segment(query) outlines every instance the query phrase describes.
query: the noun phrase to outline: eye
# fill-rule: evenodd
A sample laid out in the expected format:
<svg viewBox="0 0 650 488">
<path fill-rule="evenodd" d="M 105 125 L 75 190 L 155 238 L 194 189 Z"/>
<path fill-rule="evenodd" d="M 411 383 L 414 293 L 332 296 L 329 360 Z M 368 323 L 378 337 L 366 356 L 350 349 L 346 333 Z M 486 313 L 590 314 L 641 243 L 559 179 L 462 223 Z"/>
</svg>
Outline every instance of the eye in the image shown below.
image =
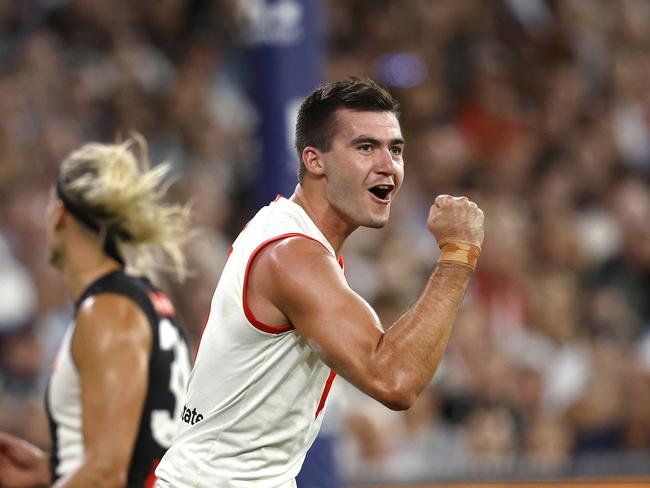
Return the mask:
<svg viewBox="0 0 650 488">
<path fill-rule="evenodd" d="M 372 151 L 373 147 L 372 144 L 368 143 L 364 143 L 359 146 L 359 149 L 363 152 L 368 152 Z"/>
<path fill-rule="evenodd" d="M 391 153 L 396 156 L 401 156 L 403 152 L 403 148 L 400 146 L 395 146 L 391 147 Z"/>
</svg>

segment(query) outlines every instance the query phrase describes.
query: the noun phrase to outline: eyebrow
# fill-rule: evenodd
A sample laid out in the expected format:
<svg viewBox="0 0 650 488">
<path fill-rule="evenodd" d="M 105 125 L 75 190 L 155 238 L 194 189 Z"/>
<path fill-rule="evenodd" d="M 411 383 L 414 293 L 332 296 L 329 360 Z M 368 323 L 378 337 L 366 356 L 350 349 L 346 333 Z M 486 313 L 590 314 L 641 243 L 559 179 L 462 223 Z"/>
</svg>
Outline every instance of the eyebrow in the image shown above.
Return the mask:
<svg viewBox="0 0 650 488">
<path fill-rule="evenodd" d="M 374 137 L 366 135 L 360 135 L 354 139 L 349 143 L 352 145 L 356 145 L 362 143 L 370 143 L 374 145 L 380 145 L 381 141 Z M 405 141 L 401 138 L 391 139 L 389 144 L 390 146 L 399 145 L 404 145 Z"/>
</svg>

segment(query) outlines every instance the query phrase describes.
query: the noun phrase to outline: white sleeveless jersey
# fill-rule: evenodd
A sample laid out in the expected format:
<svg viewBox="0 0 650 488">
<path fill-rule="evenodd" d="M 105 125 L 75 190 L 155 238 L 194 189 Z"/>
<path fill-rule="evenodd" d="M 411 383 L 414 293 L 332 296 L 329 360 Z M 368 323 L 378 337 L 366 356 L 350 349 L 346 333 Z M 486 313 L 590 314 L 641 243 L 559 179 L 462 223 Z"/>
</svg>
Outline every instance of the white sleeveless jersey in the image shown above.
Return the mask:
<svg viewBox="0 0 650 488">
<path fill-rule="evenodd" d="M 201 339 L 194 368 L 190 376 L 183 418 L 184 424 L 156 471 L 159 487 L 211 487 L 262 487 L 266 488 L 295 486 L 294 478 L 300 470 L 306 453 L 318 433 L 322 420 L 325 401 L 335 375 L 318 357 L 290 324 L 280 328 L 273 328 L 257 320 L 247 303 L 246 290 L 249 269 L 254 258 L 266 245 L 288 237 L 299 236 L 320 242 L 334 257 L 336 253 L 321 232 L 300 206 L 287 199 L 280 198 L 259 211 L 236 239 L 214 294 L 209 317 Z"/>
<path fill-rule="evenodd" d="M 57 438 L 59 463 L 54 470 L 54 475 L 59 477 L 73 471 L 81 464 L 84 454 L 84 445 L 82 427 L 81 391 L 79 375 L 71 355 L 71 341 L 74 330 L 72 323 L 67 330 L 58 352 L 55 362 L 55 369 L 48 386 L 46 401 L 51 416 L 50 425 Z M 52 450 L 57 450 L 55 445 Z"/>
</svg>

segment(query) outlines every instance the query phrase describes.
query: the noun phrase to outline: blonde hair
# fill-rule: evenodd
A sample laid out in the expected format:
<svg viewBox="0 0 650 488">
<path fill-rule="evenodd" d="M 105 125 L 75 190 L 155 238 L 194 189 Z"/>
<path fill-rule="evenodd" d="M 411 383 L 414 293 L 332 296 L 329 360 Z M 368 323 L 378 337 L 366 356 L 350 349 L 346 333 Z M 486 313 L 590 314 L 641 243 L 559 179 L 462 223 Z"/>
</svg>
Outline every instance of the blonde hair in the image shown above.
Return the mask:
<svg viewBox="0 0 650 488">
<path fill-rule="evenodd" d="M 104 240 L 113 238 L 118 251 L 133 251 L 134 257 L 132 264 L 141 271 L 156 269 L 175 273 L 181 282 L 187 275 L 185 258 L 181 248 L 195 234 L 190 228 L 190 214 L 189 207 L 164 202 L 164 198 L 172 182 L 168 178 L 171 168 L 170 164 L 166 163 L 150 168 L 147 145 L 143 137 L 136 135 L 119 144 L 88 143 L 70 154 L 63 162 L 59 171 L 58 185 L 67 198 L 95 224 Z"/>
</svg>

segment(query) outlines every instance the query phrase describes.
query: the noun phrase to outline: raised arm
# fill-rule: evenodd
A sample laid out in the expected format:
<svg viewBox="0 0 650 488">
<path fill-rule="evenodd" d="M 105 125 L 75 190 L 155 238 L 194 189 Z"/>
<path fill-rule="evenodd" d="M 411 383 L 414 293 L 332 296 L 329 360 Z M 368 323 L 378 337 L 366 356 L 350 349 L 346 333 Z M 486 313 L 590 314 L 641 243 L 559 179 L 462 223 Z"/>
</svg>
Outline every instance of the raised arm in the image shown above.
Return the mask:
<svg viewBox="0 0 650 488">
<path fill-rule="evenodd" d="M 316 350 L 324 362 L 361 390 L 392 409 L 408 409 L 433 375 L 443 355 L 459 307 L 472 274 L 471 268 L 453 260 L 438 263 L 420 296 L 404 315 L 383 332 L 375 313 L 365 301 L 349 288 L 335 259 L 318 243 L 302 238 L 291 238 L 271 245 L 258 256 L 251 271 L 250 282 L 261 310 L 271 311 L 276 308 Z M 429 215 L 428 226 L 439 242 L 451 239 L 465 243 L 478 250 L 483 240 L 483 213 L 467 198 L 437 197 Z"/>
</svg>

